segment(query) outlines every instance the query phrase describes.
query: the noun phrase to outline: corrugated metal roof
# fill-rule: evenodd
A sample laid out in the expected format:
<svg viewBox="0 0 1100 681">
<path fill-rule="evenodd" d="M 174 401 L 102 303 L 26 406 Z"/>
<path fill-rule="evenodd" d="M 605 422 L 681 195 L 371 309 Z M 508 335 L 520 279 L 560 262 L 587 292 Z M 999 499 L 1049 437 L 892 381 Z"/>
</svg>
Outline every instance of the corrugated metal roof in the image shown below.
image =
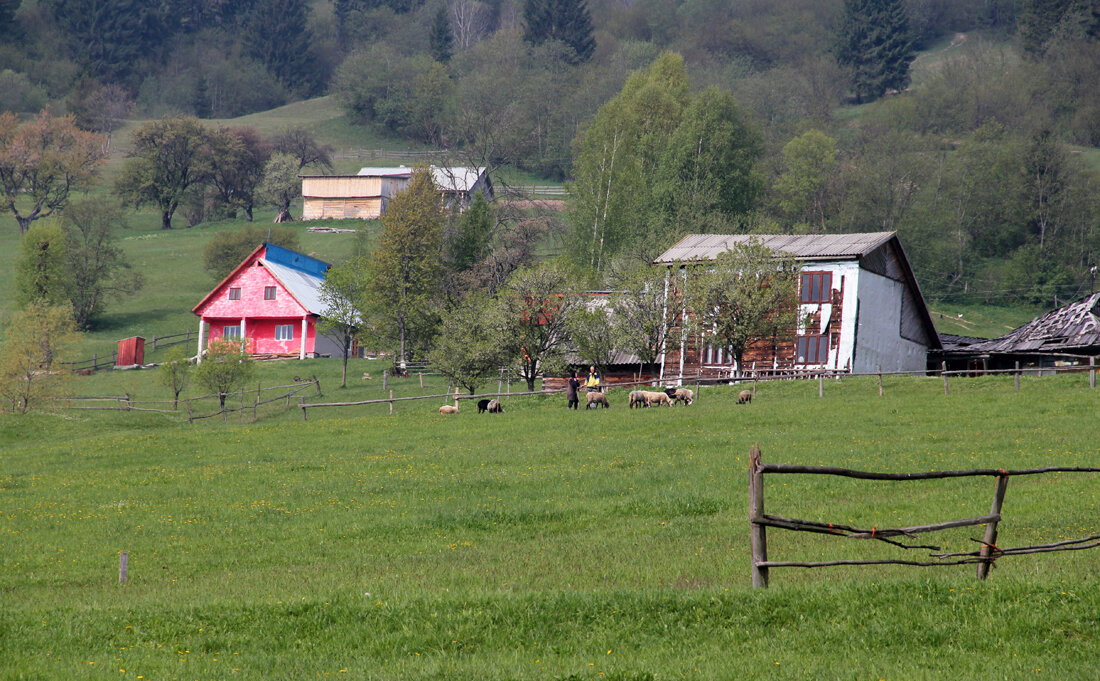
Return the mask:
<svg viewBox="0 0 1100 681">
<path fill-rule="evenodd" d="M 442 167 L 432 165 L 430 169 L 432 173 L 433 181 L 442 191 L 470 192 L 487 170 L 483 167 Z M 398 167 L 364 167 L 359 170 L 357 176 L 409 178 L 414 169 L 403 166 Z"/>
<path fill-rule="evenodd" d="M 855 258 L 869 253 L 882 245 L 894 236 L 895 232 L 877 232 L 873 233 L 802 235 L 714 235 L 698 234 L 686 236 L 653 261 L 659 264 L 670 264 L 687 261 L 713 260 L 721 253 L 727 251 L 735 244 L 748 242 L 754 240 L 771 249 L 787 253 L 798 259 L 842 259 Z"/>
<path fill-rule="evenodd" d="M 1048 313 L 1001 337 L 965 347 L 967 351 L 986 353 L 1041 352 L 1067 351 L 1100 346 L 1100 293 L 1095 293 L 1076 302 Z"/>
<path fill-rule="evenodd" d="M 263 259 L 259 260 L 288 290 L 310 313 L 320 315 L 325 310 L 321 299 L 320 292 L 324 279 L 270 260 Z"/>
</svg>

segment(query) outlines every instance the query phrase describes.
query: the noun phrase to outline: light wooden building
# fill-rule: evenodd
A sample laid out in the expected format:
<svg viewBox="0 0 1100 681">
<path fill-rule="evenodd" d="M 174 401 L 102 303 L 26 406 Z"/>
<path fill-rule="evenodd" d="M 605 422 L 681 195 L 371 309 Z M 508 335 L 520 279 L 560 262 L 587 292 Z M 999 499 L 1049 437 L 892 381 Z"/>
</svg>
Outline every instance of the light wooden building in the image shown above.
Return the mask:
<svg viewBox="0 0 1100 681">
<path fill-rule="evenodd" d="M 386 210 L 390 199 L 408 186 L 411 180 L 412 168 L 401 166 L 392 168 L 363 167 L 356 175 L 302 175 L 303 215 L 304 220 L 329 219 L 378 219 Z M 450 167 L 430 166 L 433 180 L 448 206 L 457 206 L 461 211 L 468 206 L 475 192 L 480 191 L 491 201 L 493 193 L 492 184 L 484 167 Z"/>
</svg>

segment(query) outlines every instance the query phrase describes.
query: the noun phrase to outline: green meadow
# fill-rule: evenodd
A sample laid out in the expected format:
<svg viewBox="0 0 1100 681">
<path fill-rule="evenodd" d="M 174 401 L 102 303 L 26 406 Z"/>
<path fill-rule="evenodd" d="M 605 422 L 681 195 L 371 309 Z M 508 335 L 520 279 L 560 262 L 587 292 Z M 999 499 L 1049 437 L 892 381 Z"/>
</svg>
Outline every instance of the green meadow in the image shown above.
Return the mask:
<svg viewBox="0 0 1100 681">
<path fill-rule="evenodd" d="M 386 404 L 311 411 L 307 422 L 294 404 L 189 424 L 177 415 L 70 410 L 0 419 L 0 676 L 5 679 L 663 679 L 1095 679 L 1100 665 L 1100 549 L 1001 558 L 985 583 L 976 579 L 974 566 L 773 568 L 769 590 L 750 588 L 747 482 L 748 450 L 759 442 L 765 461 L 897 472 L 998 467 L 1100 466 L 1099 390 L 1090 390 L 1086 374 L 1023 379 L 1019 394 L 1010 377 L 953 380 L 946 396 L 940 378 L 886 378 L 883 398 L 874 379 L 826 381 L 822 399 L 813 380 L 760 384 L 753 404 L 736 406 L 737 386 L 705 387 L 691 408 L 628 410 L 624 391 L 611 391 L 611 410 L 568 412 L 560 395 L 505 399 L 504 415 L 479 415 L 468 401 L 454 417 L 436 413 L 442 400 L 399 402 L 392 417 Z M 767 476 L 764 505 L 777 515 L 883 529 L 983 515 L 989 512 L 995 481 L 986 478 L 884 483 L 811 476 Z M 1066 473 L 1010 479 L 998 544 L 1003 548 L 1061 541 L 1100 533 L 1100 474 Z M 353 360 L 349 388 L 339 389 L 336 361 L 261 363 L 258 382 L 274 386 L 298 374 L 320 378 L 324 394 L 305 401 L 344 401 L 420 393 L 417 376 L 380 385 L 382 363 Z M 930 551 L 771 529 L 768 538 L 771 560 L 925 558 Z M 147 370 L 80 376 L 80 394 L 130 394 L 149 401 L 167 396 Z M 981 526 L 914 538 L 947 551 L 974 551 Z M 128 581 L 119 585 L 119 552 L 129 553 Z M 427 377 L 423 393 L 445 392 L 440 377 Z"/>
</svg>

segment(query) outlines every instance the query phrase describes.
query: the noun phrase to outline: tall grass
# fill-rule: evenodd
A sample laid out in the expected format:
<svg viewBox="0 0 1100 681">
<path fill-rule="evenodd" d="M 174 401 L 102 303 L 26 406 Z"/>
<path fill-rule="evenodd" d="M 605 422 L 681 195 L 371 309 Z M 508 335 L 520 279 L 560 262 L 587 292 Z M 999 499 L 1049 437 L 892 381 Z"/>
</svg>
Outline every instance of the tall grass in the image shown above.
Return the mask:
<svg viewBox="0 0 1100 681">
<path fill-rule="evenodd" d="M 504 415 L 478 415 L 466 404 L 458 416 L 439 416 L 435 401 L 404 403 L 391 418 L 384 406 L 313 412 L 305 424 L 294 410 L 245 425 L 186 425 L 158 415 L 103 413 L 0 417 L 0 594 L 0 678 L 299 678 L 325 675 L 367 679 L 966 678 L 1095 678 L 1100 594 L 1095 550 L 1001 559 L 988 582 L 977 582 L 973 567 L 926 569 L 896 566 L 772 571 L 772 589 L 752 592 L 748 571 L 747 452 L 758 441 L 767 461 L 891 471 L 1053 465 L 1098 465 L 1096 413 L 1099 398 L 1078 375 L 1025 380 L 1018 395 L 1009 377 L 956 381 L 947 397 L 938 379 L 888 378 L 882 399 L 873 380 L 830 382 L 819 400 L 815 382 L 761 384 L 754 404 L 737 406 L 735 388 L 705 388 L 692 408 L 628 410 L 619 391 L 610 410 L 568 412 L 560 395 L 506 400 Z M 887 527 L 985 514 L 992 498 L 992 480 L 880 483 L 769 475 L 765 507 L 778 515 Z M 1100 476 L 1062 474 L 1010 481 L 999 543 L 1006 547 L 1097 533 Z M 772 531 L 768 551 L 776 560 L 894 557 L 901 551 L 883 544 Z M 921 537 L 951 550 L 971 550 L 980 527 Z M 127 380 L 152 395 L 148 372 L 118 372 L 95 380 Z M 118 585 L 118 552 L 130 552 L 130 581 Z M 372 381 L 324 396 L 382 391 Z M 419 391 L 415 377 L 397 389 Z"/>
</svg>

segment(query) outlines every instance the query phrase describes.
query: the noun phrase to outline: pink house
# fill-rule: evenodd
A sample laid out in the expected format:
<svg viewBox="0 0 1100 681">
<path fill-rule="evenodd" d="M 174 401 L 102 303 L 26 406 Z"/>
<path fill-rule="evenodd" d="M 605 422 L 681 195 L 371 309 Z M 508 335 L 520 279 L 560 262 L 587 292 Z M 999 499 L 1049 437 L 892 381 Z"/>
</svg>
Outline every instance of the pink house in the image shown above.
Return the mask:
<svg viewBox="0 0 1100 681">
<path fill-rule="evenodd" d="M 295 355 L 300 359 L 325 355 L 339 354 L 339 346 L 331 339 L 317 333 L 316 323 L 323 309 L 320 291 L 330 265 L 300 253 L 269 244 L 263 244 L 256 249 L 227 277 L 199 302 L 192 310 L 200 319 L 198 344 L 200 356 L 211 341 L 223 339 L 244 339 L 248 350 L 254 354 Z"/>
</svg>

